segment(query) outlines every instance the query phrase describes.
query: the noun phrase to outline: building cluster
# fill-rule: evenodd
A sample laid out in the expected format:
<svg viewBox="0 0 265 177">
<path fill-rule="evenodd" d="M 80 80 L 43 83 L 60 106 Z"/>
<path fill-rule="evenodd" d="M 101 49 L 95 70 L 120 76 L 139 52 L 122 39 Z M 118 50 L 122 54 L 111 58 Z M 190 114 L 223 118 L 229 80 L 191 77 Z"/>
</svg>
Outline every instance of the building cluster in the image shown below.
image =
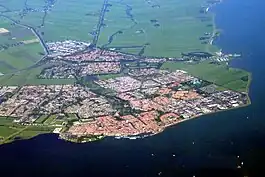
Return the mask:
<svg viewBox="0 0 265 177">
<path fill-rule="evenodd" d="M 16 117 L 18 122 L 27 123 L 32 123 L 41 115 L 57 115 L 72 114 L 76 115 L 79 119 L 68 131 L 68 135 L 75 136 L 97 135 L 120 136 L 126 136 L 147 133 L 155 134 L 161 131 L 166 127 L 188 119 L 202 115 L 219 111 L 238 107 L 247 104 L 247 97 L 245 94 L 236 92 L 230 90 L 222 91 L 217 91 L 216 86 L 203 84 L 203 88 L 197 88 L 199 80 L 191 76 L 184 71 L 180 70 L 173 72 L 167 72 L 162 70 L 150 69 L 138 69 L 130 71 L 130 75 L 111 79 L 92 81 L 103 89 L 110 89 L 114 91 L 112 95 L 103 92 L 99 95 L 84 86 L 74 85 L 28 86 L 16 87 L 1 87 L 0 92 L 0 98 L 9 93 L 9 95 L 6 100 L 0 102 L 0 116 L 7 116 Z"/>
<path fill-rule="evenodd" d="M 34 122 L 37 116 L 35 115 L 43 115 L 58 114 L 63 113 L 67 108 L 80 103 L 87 98 L 92 98 L 97 96 L 85 88 L 80 86 L 66 85 L 57 85 L 43 86 L 25 86 L 21 87 L 18 91 L 13 90 L 13 95 L 5 101 L 0 104 L 0 116 L 7 116 L 19 118 L 18 119 L 19 122 Z"/>
<path fill-rule="evenodd" d="M 73 113 L 78 114 L 78 115 L 81 119 L 85 119 L 98 117 L 101 116 L 110 115 L 114 113 L 115 111 L 107 100 L 103 97 L 86 97 L 85 99 L 77 104 L 73 104 L 73 105 L 68 107 L 65 111 L 67 113 Z"/>
<path fill-rule="evenodd" d="M 105 80 L 101 80 L 95 81 L 95 83 L 104 88 L 112 89 L 113 90 L 117 92 L 124 92 L 139 89 L 141 87 L 141 83 L 140 81 L 128 76 L 123 76 L 125 77 L 120 77 L 112 79 Z"/>
<path fill-rule="evenodd" d="M 93 121 L 85 123 L 79 123 L 71 127 L 68 132 L 75 136 L 95 135 L 118 136 L 125 136 L 136 135 L 146 133 L 157 133 L 161 131 L 166 127 L 191 118 L 210 113 L 226 109 L 237 107 L 246 104 L 246 100 L 245 96 L 239 93 L 228 91 L 216 92 L 215 94 L 206 96 L 204 95 L 195 94 L 194 90 L 189 92 L 185 92 L 182 97 L 158 96 L 151 99 L 146 99 L 143 94 L 135 93 L 121 93 L 119 97 L 126 100 L 130 100 L 131 109 L 136 110 L 140 110 L 140 112 L 136 114 L 125 115 L 121 116 L 118 114 L 98 117 Z M 172 94 L 173 96 L 176 92 L 174 90 Z M 194 95 L 198 95 L 195 98 Z"/>
<path fill-rule="evenodd" d="M 94 121 L 83 124 L 78 124 L 71 127 L 68 132 L 72 134 L 77 136 L 94 135 L 118 136 L 122 136 L 135 135 L 147 133 L 154 133 L 158 132 L 162 130 L 162 127 L 159 126 L 155 120 L 157 113 L 158 112 L 152 111 L 148 112 L 145 112 L 141 113 L 136 117 L 132 115 L 121 116 L 119 121 L 115 117 L 111 116 L 103 116 L 98 118 Z"/>
<path fill-rule="evenodd" d="M 95 81 L 102 87 L 112 89 L 117 93 L 116 97 L 129 103 L 131 113 L 127 115 L 121 114 L 120 110 L 114 114 L 105 116 L 100 116 L 89 122 L 85 123 L 79 123 L 70 128 L 69 133 L 78 136 L 92 135 L 124 136 L 135 135 L 145 133 L 157 133 L 161 131 L 166 127 L 191 118 L 206 114 L 237 107 L 247 104 L 247 96 L 244 94 L 232 91 L 215 91 L 210 93 L 202 92 L 202 90 L 190 88 L 184 89 L 185 84 L 196 84 L 196 78 L 189 76 L 185 71 L 178 71 L 170 73 L 166 73 L 162 74 L 158 72 L 150 72 L 151 74 L 148 79 L 152 78 L 152 81 L 158 84 L 154 87 L 142 88 L 140 83 L 145 81 L 136 80 L 138 76 L 143 75 L 143 70 L 139 70 L 139 73 L 134 74 L 136 77 L 121 77 L 114 79 L 110 79 L 102 81 Z"/>
<path fill-rule="evenodd" d="M 60 41 L 47 43 L 48 48 L 49 50 L 52 54 L 52 56 L 64 56 L 71 55 L 75 53 L 80 52 L 86 49 L 90 46 L 90 43 L 81 42 L 77 41 L 69 40 L 65 40 L 67 41 Z"/>
<path fill-rule="evenodd" d="M 230 61 L 232 59 L 230 58 L 236 57 L 238 57 L 231 54 L 224 54 L 220 52 L 217 52 L 215 56 L 214 54 L 213 56 L 209 58 L 209 60 L 214 61 L 219 63 L 226 62 Z"/>
<path fill-rule="evenodd" d="M 83 64 L 82 63 L 79 75 L 82 76 L 92 75 L 101 74 L 107 74 L 120 73 L 121 69 L 120 63 L 118 62 L 95 62 L 91 63 Z"/>
<path fill-rule="evenodd" d="M 101 74 L 111 74 L 120 73 L 121 69 L 120 63 L 118 62 L 89 62 L 91 63 L 73 64 L 75 63 L 70 64 L 66 63 L 58 63 L 46 68 L 44 68 L 38 77 L 44 79 L 57 79 L 74 78 L 75 76 L 79 77 L 84 76 L 96 75 Z"/>
<path fill-rule="evenodd" d="M 50 78 L 57 79 L 79 77 L 92 75 L 105 74 L 120 73 L 123 68 L 131 68 L 129 63 L 123 64 L 124 61 L 138 61 L 142 64 L 147 66 L 135 66 L 135 69 L 131 69 L 128 74 L 133 77 L 142 77 L 159 74 L 162 74 L 161 78 L 157 78 L 158 82 L 162 84 L 166 84 L 171 82 L 174 77 L 163 75 L 169 71 L 164 71 L 153 68 L 150 68 L 154 65 L 158 65 L 167 61 L 189 61 L 210 60 L 214 62 L 225 62 L 229 60 L 229 55 L 225 55 L 218 53 L 215 55 L 205 54 L 203 53 L 187 54 L 185 58 L 167 58 L 163 57 L 159 58 L 155 57 L 143 57 L 130 54 L 123 53 L 118 51 L 96 48 L 87 43 L 69 40 L 65 41 L 48 43 L 48 47 L 52 54 L 48 56 L 46 61 L 51 67 L 47 68 L 43 70 L 39 77 L 48 79 Z"/>
<path fill-rule="evenodd" d="M 131 77 L 136 77 L 151 76 L 159 74 L 168 73 L 170 73 L 166 70 L 161 70 L 154 68 L 138 68 L 134 69 L 130 69 L 128 73 L 128 75 L 133 76 Z"/>
<path fill-rule="evenodd" d="M 166 58 L 142 57 L 130 54 L 123 53 L 116 51 L 112 50 L 108 50 L 97 48 L 95 48 L 88 43 L 81 42 L 69 40 L 65 40 L 67 41 L 62 41 L 47 43 L 49 49 L 51 53 L 47 58 L 46 63 L 52 66 L 43 70 L 39 77 L 42 78 L 52 78 L 56 79 L 67 78 L 72 78 L 75 76 L 83 76 L 99 74 L 119 73 L 121 70 L 121 62 L 126 61 L 140 61 L 143 63 L 150 63 L 154 64 L 157 63 L 161 63 L 170 60 L 178 60 L 180 59 Z M 163 72 L 159 70 L 154 70 L 146 68 L 140 73 L 138 70 L 137 72 L 141 77 L 141 73 L 145 75 L 151 74 L 153 72 Z M 130 74 L 134 76 L 135 71 L 132 70 Z"/>
<path fill-rule="evenodd" d="M 169 59 L 165 58 L 150 58 L 146 57 L 148 58 L 143 59 L 143 62 L 152 63 L 163 63 L 167 61 Z"/>
<path fill-rule="evenodd" d="M 43 79 L 68 79 L 73 78 L 79 73 L 80 69 L 77 64 L 68 65 L 70 64 L 59 64 L 59 63 L 43 69 L 42 71 L 38 76 L 38 78 Z"/>
<path fill-rule="evenodd" d="M 168 84 L 173 84 L 177 85 L 180 83 L 189 81 L 193 79 L 193 77 L 189 75 L 184 71 L 178 70 L 175 72 L 171 72 L 171 73 L 163 71 L 157 71 L 154 69 L 139 69 L 137 73 L 135 70 L 133 74 L 130 75 L 141 76 L 143 76 L 143 72 L 146 71 L 145 76 L 150 76 L 145 78 L 144 80 L 143 77 L 142 77 L 138 79 L 133 77 L 129 76 L 120 77 L 112 79 L 95 81 L 95 83 L 104 88 L 107 88 L 112 89 L 117 92 L 125 92 L 138 89 L 141 88 L 151 88 L 155 86 L 160 86 Z M 149 73 L 150 75 L 147 74 Z"/>
<path fill-rule="evenodd" d="M 0 87 L 0 104 L 5 101 L 11 96 L 12 96 L 13 92 L 17 89 L 17 86 L 9 86 L 11 87 L 3 86 L 5 87 Z"/>
<path fill-rule="evenodd" d="M 138 59 L 138 57 L 133 55 L 128 54 L 124 54 L 119 52 L 109 50 L 105 50 L 97 48 L 92 48 L 94 49 L 90 49 L 81 53 L 69 56 L 62 57 L 58 57 L 55 59 L 62 59 L 66 61 L 84 62 L 85 61 L 112 61 L 110 62 L 125 60 L 133 60 Z"/>
<path fill-rule="evenodd" d="M 2 86 L 4 87 L 0 87 L 0 98 L 5 96 L 7 94 L 12 94 L 17 88 L 17 86 Z"/>
<path fill-rule="evenodd" d="M 71 54 L 66 55 L 63 53 L 66 48 L 64 42 L 60 42 L 56 42 L 54 43 L 59 44 L 54 47 L 53 53 L 55 53 L 58 55 L 53 55 L 55 60 L 60 60 L 76 62 L 85 62 L 90 61 L 88 62 L 95 61 L 107 61 L 111 62 L 118 61 L 128 61 L 141 60 L 142 62 L 151 63 L 162 63 L 168 61 L 183 61 L 183 58 L 179 58 L 151 57 L 142 57 L 135 55 L 121 52 L 113 50 L 99 49 L 101 48 L 86 47 L 86 49 L 81 52 L 75 53 L 77 52 L 71 52 Z M 76 47 L 73 45 L 69 45 L 66 47 L 69 47 L 70 51 L 76 51 Z M 89 46 L 89 44 L 83 43 L 85 46 Z M 60 43 L 63 45 L 60 47 Z M 62 48 L 63 52 L 60 52 Z"/>
</svg>

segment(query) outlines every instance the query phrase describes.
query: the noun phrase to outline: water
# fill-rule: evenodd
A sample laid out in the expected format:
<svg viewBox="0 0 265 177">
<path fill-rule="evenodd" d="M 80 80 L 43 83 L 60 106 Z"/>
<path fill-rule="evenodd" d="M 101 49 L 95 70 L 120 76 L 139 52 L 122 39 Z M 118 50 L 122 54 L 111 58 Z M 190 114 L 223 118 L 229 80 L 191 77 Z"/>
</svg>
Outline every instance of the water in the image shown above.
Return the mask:
<svg viewBox="0 0 265 177">
<path fill-rule="evenodd" d="M 223 4 L 215 7 L 218 28 L 223 29 L 223 35 L 218 39 L 217 44 L 222 47 L 225 52 L 242 53 L 242 59 L 234 60 L 232 66 L 243 68 L 253 73 L 253 81 L 250 90 L 252 105 L 248 107 L 206 116 L 174 126 L 155 136 L 143 139 L 132 140 L 107 138 L 98 142 L 86 144 L 75 144 L 58 140 L 56 135 L 42 135 L 30 140 L 18 141 L 0 146 L 0 164 L 1 174 L 9 174 L 5 176 L 87 176 L 91 177 L 120 176 L 138 177 L 153 176 L 220 176 L 224 174 L 228 176 L 255 176 L 258 172 L 262 177 L 262 168 L 265 163 L 265 115 L 264 111 L 265 87 L 263 71 L 265 62 L 265 44 L 263 36 L 265 25 L 265 2 L 261 0 L 224 0 Z M 242 168 L 238 169 L 239 164 Z"/>
</svg>

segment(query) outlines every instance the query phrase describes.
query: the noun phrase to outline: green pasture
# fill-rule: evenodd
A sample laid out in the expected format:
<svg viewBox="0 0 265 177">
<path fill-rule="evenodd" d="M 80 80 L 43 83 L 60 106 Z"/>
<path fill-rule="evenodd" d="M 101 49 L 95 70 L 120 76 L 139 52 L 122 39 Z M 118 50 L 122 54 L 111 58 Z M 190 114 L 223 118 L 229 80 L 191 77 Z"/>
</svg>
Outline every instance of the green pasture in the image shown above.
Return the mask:
<svg viewBox="0 0 265 177">
<path fill-rule="evenodd" d="M 21 71 L 22 72 L 17 72 L 13 74 L 9 74 L 2 76 L 0 76 L 0 86 L 14 86 L 33 85 L 48 85 L 63 84 L 61 85 L 73 84 L 75 83 L 75 79 L 38 79 L 37 76 L 41 73 L 42 69 L 42 67 L 38 67 L 30 69 Z"/>
<path fill-rule="evenodd" d="M 239 91 L 245 91 L 249 88 L 248 87 L 249 80 L 243 80 L 242 78 L 247 77 L 245 76 L 249 77 L 250 73 L 240 69 L 230 68 L 227 66 L 223 64 L 221 65 L 211 64 L 208 62 L 204 62 L 197 64 L 193 64 L 182 62 L 168 62 L 164 64 L 163 64 L 161 69 L 168 69 L 172 71 L 179 69 L 184 70 L 193 75 L 204 80 L 215 83 L 215 84 L 232 90 Z"/>
<path fill-rule="evenodd" d="M 202 51 L 207 51 L 212 52 L 217 50 L 217 47 L 206 44 L 202 44 L 199 38 L 207 32 L 211 33 L 215 31 L 214 14 L 210 12 L 206 14 L 200 13 L 201 8 L 208 1 L 202 0 L 160 0 L 152 1 L 150 4 L 142 0 L 124 0 L 122 4 L 117 1 L 109 0 L 108 4 L 113 5 L 108 7 L 104 17 L 104 22 L 105 26 L 102 27 L 98 42 L 98 46 L 102 46 L 108 43 L 108 38 L 118 31 L 124 32 L 113 37 L 113 42 L 107 47 L 120 47 L 141 46 L 145 44 L 151 44 L 146 47 L 144 55 L 155 56 L 162 56 L 175 57 L 180 56 L 181 52 Z M 88 33 L 96 29 L 99 19 L 100 13 L 104 0 L 91 0 L 87 1 L 81 0 L 77 3 L 76 0 L 69 0 L 65 1 L 57 1 L 48 14 L 45 19 L 44 27 L 40 28 L 40 32 L 44 33 L 43 38 L 47 41 L 53 41 L 71 39 L 91 42 L 94 37 Z M 43 12 L 39 12 L 29 13 L 22 19 L 20 19 L 22 24 L 27 24 L 33 27 L 38 28 L 42 22 Z M 19 16 L 15 9 L 20 9 L 24 7 L 24 3 L 15 3 L 15 0 L 11 0 L 4 3 L 7 7 L 12 7 L 13 11 L 6 14 L 15 19 L 19 19 Z M 41 0 L 28 0 L 28 6 L 34 8 L 42 8 L 45 2 Z M 138 48 L 123 48 L 122 51 L 137 54 L 141 50 Z M 130 17 L 126 12 L 128 6 L 133 9 L 129 12 L 137 24 L 132 21 Z M 155 27 L 151 20 L 156 20 L 160 27 Z M 159 8 L 155 8 L 150 5 L 154 3 L 161 6 Z M 143 34 L 138 32 L 143 30 Z"/>
</svg>

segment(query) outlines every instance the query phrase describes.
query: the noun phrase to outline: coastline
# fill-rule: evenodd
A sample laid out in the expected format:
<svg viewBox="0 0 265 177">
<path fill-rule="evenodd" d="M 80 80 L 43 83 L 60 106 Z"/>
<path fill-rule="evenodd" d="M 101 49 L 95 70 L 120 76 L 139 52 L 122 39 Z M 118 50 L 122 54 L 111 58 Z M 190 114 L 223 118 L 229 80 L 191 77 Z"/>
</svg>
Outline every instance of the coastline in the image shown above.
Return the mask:
<svg viewBox="0 0 265 177">
<path fill-rule="evenodd" d="M 214 46 L 218 48 L 219 50 L 223 50 L 215 45 L 214 44 L 214 42 L 216 39 L 220 34 L 217 37 L 217 33 L 221 31 L 217 28 L 216 21 L 216 13 L 212 11 L 211 10 L 212 16 L 212 23 L 213 27 L 212 34 L 210 38 L 210 41 L 205 48 L 205 51 L 212 54 L 216 52 L 211 51 L 210 48 L 212 46 Z M 215 6 L 217 6 L 223 2 L 222 0 L 221 1 L 213 5 L 208 7 L 207 13 L 209 13 L 211 9 Z"/>
<path fill-rule="evenodd" d="M 207 113 L 202 115 L 198 115 L 190 118 L 188 119 L 181 120 L 176 123 L 171 124 L 162 128 L 161 131 L 158 132 L 150 135 L 150 136 L 154 136 L 155 135 L 163 132 L 166 128 L 177 125 L 177 124 L 190 120 L 201 117 L 207 115 L 214 114 L 225 111 L 229 111 L 235 109 L 237 109 L 248 106 L 251 104 L 251 99 L 249 95 L 249 88 L 251 84 L 252 79 L 252 75 L 250 72 L 249 75 L 250 73 L 249 77 L 247 89 L 246 91 L 248 99 L 248 104 L 240 106 L 241 107 L 232 108 L 224 110 L 217 111 L 215 112 Z M 215 17 L 215 13 L 213 18 L 214 26 L 213 35 L 215 34 L 217 30 L 215 20 L 214 21 Z M 95 136 L 99 136 L 101 135 L 97 135 Z M 89 141 L 91 140 L 87 141 L 87 142 L 91 142 Z M 103 139 L 105 137 L 104 135 Z M 106 137 L 108 137 L 107 135 Z M 100 139 L 102 139 L 101 137 Z M 97 138 L 96 140 L 98 140 Z M 214 37 L 213 38 L 214 40 Z"/>
<path fill-rule="evenodd" d="M 78 143 L 60 139 L 58 134 L 48 132 L 29 139 L 18 139 L 10 143 L 0 145 L 2 162 L 1 166 L 4 171 L 8 171 L 9 176 L 38 176 L 38 171 L 42 171 L 41 176 L 75 176 L 95 176 L 99 177 L 114 176 L 139 177 L 152 176 L 174 177 L 179 176 L 228 176 L 258 176 L 262 174 L 265 162 L 264 142 L 265 132 L 264 110 L 265 86 L 263 79 L 265 53 L 264 52 L 265 43 L 261 36 L 264 25 L 260 24 L 265 15 L 264 7 L 265 1 L 225 1 L 212 9 L 216 14 L 216 22 L 221 32 L 221 36 L 216 39 L 214 43 L 223 49 L 227 53 L 239 53 L 243 56 L 231 60 L 229 67 L 240 68 L 250 72 L 248 81 L 244 76 L 245 83 L 241 90 L 248 93 L 249 104 L 235 110 L 227 110 L 193 118 L 188 122 L 183 121 L 168 127 L 161 132 L 149 137 L 124 138 L 106 137 L 100 140 L 86 143 Z M 248 102 L 246 95 L 244 103 Z M 244 86 L 248 83 L 248 88 Z"/>
<path fill-rule="evenodd" d="M 224 110 L 219 110 L 215 112 L 212 112 L 200 115 L 197 115 L 190 118 L 181 120 L 175 123 L 169 124 L 164 127 L 160 127 L 162 128 L 157 132 L 153 133 L 149 132 L 139 134 L 131 135 L 125 135 L 121 136 L 117 135 L 118 136 L 112 135 L 91 135 L 83 136 L 82 138 L 88 139 L 88 141 L 81 141 L 79 142 L 75 139 L 68 139 L 63 137 L 59 135 L 59 138 L 65 141 L 67 141 L 75 143 L 87 143 L 96 141 L 104 139 L 106 137 L 113 137 L 116 139 L 133 139 L 144 138 L 154 136 L 158 134 L 162 133 L 167 129 L 174 126 L 178 125 L 184 122 L 193 120 L 197 118 L 203 118 L 203 116 L 206 116 L 216 114 L 223 112 L 226 112 L 247 107 L 252 104 L 251 103 L 251 102 L 248 95 L 249 102 L 247 104 L 239 106 L 240 107 L 231 108 Z M 92 138 L 88 138 L 92 136 L 96 136 Z M 143 135 L 145 136 L 142 136 Z"/>
<path fill-rule="evenodd" d="M 82 136 L 81 139 L 83 140 L 79 141 L 78 138 L 74 138 L 70 139 L 71 138 L 67 138 L 64 136 L 60 136 L 63 134 L 61 133 L 54 133 L 52 132 L 39 134 L 36 136 L 29 137 L 24 139 L 20 139 L 16 140 L 16 139 L 6 141 L 1 143 L 0 145 L 2 145 L 14 142 L 15 141 L 21 141 L 31 139 L 36 137 L 40 135 L 47 135 L 51 134 L 53 135 L 57 134 L 58 135 L 58 139 L 60 139 L 67 142 L 76 143 L 80 144 L 93 142 L 103 140 L 103 139 L 108 137 L 112 137 L 116 139 L 136 139 L 149 137 L 157 135 L 164 132 L 165 131 L 169 128 L 179 125 L 182 123 L 189 121 L 196 120 L 194 119 L 202 118 L 205 116 L 216 114 L 223 112 L 226 112 L 247 107 L 250 105 L 251 105 L 251 100 L 248 93 L 248 98 L 249 102 L 247 104 L 239 106 L 240 107 L 230 108 L 225 110 L 221 110 L 214 112 L 207 113 L 202 115 L 198 115 L 191 117 L 190 118 L 181 120 L 175 123 L 169 124 L 164 127 L 160 127 L 162 128 L 157 132 L 153 133 L 144 133 L 132 135 L 121 136 L 117 135 L 118 136 L 112 135 L 101 135 L 103 134 L 97 135 L 90 135 Z"/>
<path fill-rule="evenodd" d="M 196 118 L 198 118 L 209 115 L 216 114 L 223 112 L 225 112 L 233 110 L 242 108 L 247 107 L 252 104 L 251 99 L 249 93 L 250 86 L 252 81 L 252 73 L 248 71 L 247 71 L 249 75 L 248 76 L 248 83 L 246 89 L 246 91 L 244 92 L 247 96 L 247 104 L 239 106 L 240 107 L 231 108 L 224 110 L 219 110 L 215 112 L 212 112 L 201 115 L 194 116 L 190 118 L 178 121 L 177 123 L 173 123 L 162 128 L 161 131 L 154 133 L 153 133 L 147 136 L 153 136 L 157 134 L 159 134 L 166 130 L 167 128 L 172 127 L 187 121 L 192 120 Z M 220 32 L 217 27 L 215 19 L 216 15 L 217 14 L 213 13 L 212 22 L 213 26 L 213 30 L 211 38 L 211 44 L 208 44 L 206 47 L 206 51 L 211 53 L 209 49 L 209 45 L 215 45 L 213 44 L 217 36 L 216 35 L 217 32 Z M 104 137 L 102 138 L 100 138 L 100 140 L 104 138 L 105 137 L 120 137 L 118 136 L 110 136 L 104 135 Z M 229 68 L 242 69 L 240 68 L 234 67 L 230 67 L 230 63 L 228 64 Z M 223 1 L 220 1 L 217 5 L 220 3 L 223 3 Z M 219 49 L 221 50 L 222 49 L 218 47 L 218 49 Z M 139 136 L 137 135 L 131 135 L 134 136 Z M 215 46 L 217 46 L 216 44 Z M 129 136 L 131 136 L 130 134 Z"/>
</svg>

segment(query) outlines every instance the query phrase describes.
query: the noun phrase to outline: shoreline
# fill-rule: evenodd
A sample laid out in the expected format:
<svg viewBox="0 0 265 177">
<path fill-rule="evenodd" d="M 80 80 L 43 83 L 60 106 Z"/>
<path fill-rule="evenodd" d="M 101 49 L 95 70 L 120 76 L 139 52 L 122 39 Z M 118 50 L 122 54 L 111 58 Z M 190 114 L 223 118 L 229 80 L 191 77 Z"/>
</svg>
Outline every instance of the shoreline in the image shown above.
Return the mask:
<svg viewBox="0 0 265 177">
<path fill-rule="evenodd" d="M 88 135 L 81 137 L 85 139 L 86 140 L 78 141 L 78 140 L 74 138 L 72 139 L 68 139 L 62 136 L 61 137 L 61 133 L 52 133 L 54 132 L 39 134 L 40 135 L 30 137 L 26 139 L 21 139 L 8 141 L 6 142 L 0 143 L 0 147 L 2 145 L 11 143 L 16 141 L 20 141 L 27 140 L 37 137 L 41 135 L 58 135 L 58 137 L 57 138 L 66 142 L 76 143 L 78 144 L 89 143 L 99 141 L 105 139 L 103 138 L 108 138 L 113 137 L 113 138 L 118 140 L 121 139 L 139 139 L 151 137 L 159 134 L 162 133 L 168 129 L 188 121 L 191 121 L 199 118 L 203 118 L 205 116 L 211 115 L 234 110 L 243 108 L 247 107 L 251 105 L 251 100 L 249 99 L 250 102 L 247 103 L 247 104 L 237 107 L 224 110 L 220 110 L 215 112 L 212 112 L 201 115 L 194 116 L 190 118 L 181 120 L 175 123 L 170 124 L 165 126 L 166 127 L 161 127 L 161 129 L 159 132 L 151 133 L 145 133 L 130 135 L 121 135 L 123 136 L 116 135 L 118 136 L 112 135 Z M 249 95 L 248 94 L 248 99 L 249 97 Z"/>
<path fill-rule="evenodd" d="M 219 110 L 215 112 L 212 112 L 201 115 L 194 116 L 190 118 L 178 121 L 178 122 L 170 124 L 162 128 L 161 127 L 161 131 L 154 133 L 150 133 L 152 134 L 142 137 L 140 135 L 142 134 L 134 135 L 125 135 L 128 136 L 139 136 L 141 137 L 139 138 L 143 138 L 156 135 L 157 134 L 163 133 L 166 129 L 177 125 L 184 122 L 198 118 L 209 115 L 216 114 L 223 112 L 230 111 L 237 109 L 244 108 L 249 106 L 252 104 L 251 99 L 249 93 L 250 88 L 252 81 L 252 73 L 248 71 L 247 72 L 249 73 L 248 78 L 248 82 L 245 93 L 247 96 L 247 104 L 242 105 L 238 107 L 226 109 L 224 110 Z M 215 43 L 214 45 L 214 42 L 216 38 L 216 34 L 218 31 L 218 30 L 215 19 L 216 15 L 214 12 L 212 17 L 213 23 L 212 21 L 213 26 L 213 30 L 211 38 L 212 42 L 212 44 L 208 44 L 206 47 L 206 51 L 210 53 L 211 53 L 208 46 L 213 45 L 217 46 L 217 48 L 221 50 Z M 100 140 L 105 138 L 106 137 L 113 137 L 117 139 L 123 139 L 128 138 L 123 136 L 110 136 L 104 135 L 104 137 L 102 138 L 100 138 Z M 241 69 L 242 68 L 232 67 L 229 63 L 229 68 Z M 222 3 L 223 1 L 219 2 Z M 66 139 L 65 141 L 67 141 Z M 117 138 L 118 137 L 120 138 Z"/>
<path fill-rule="evenodd" d="M 222 49 L 215 45 L 214 44 L 214 43 L 216 39 L 220 34 L 217 37 L 217 33 L 220 31 L 217 27 L 216 22 L 216 13 L 212 11 L 210 11 L 213 7 L 217 6 L 222 3 L 224 2 L 221 0 L 219 0 L 221 1 L 217 3 L 209 6 L 208 7 L 207 13 L 210 13 L 208 12 L 212 13 L 212 24 L 213 26 L 212 35 L 211 35 L 209 43 L 206 45 L 205 50 L 206 52 L 214 54 L 212 53 L 214 53 L 216 52 L 212 52 L 210 49 L 210 46 L 216 46 L 219 50 L 223 50 Z"/>
<path fill-rule="evenodd" d="M 250 99 L 247 104 L 239 106 L 240 107 L 230 108 L 225 110 L 221 110 L 200 115 L 197 115 L 190 118 L 181 120 L 175 123 L 169 124 L 164 127 L 161 127 L 160 131 L 158 132 L 153 133 L 147 132 L 139 134 L 135 134 L 129 135 L 131 134 L 125 135 L 121 135 L 123 136 L 117 135 L 118 136 L 112 135 L 111 136 L 109 135 L 89 135 L 83 136 L 83 138 L 87 138 L 90 136 L 95 136 L 99 138 L 97 138 L 92 140 L 92 139 L 87 140 L 89 141 L 83 142 L 85 141 L 79 142 L 75 141 L 64 138 L 59 135 L 59 139 L 61 139 L 68 142 L 79 143 L 87 143 L 101 140 L 107 137 L 112 137 L 116 139 L 136 139 L 149 137 L 154 136 L 158 134 L 162 133 L 168 129 L 169 128 L 175 126 L 184 122 L 189 121 L 205 116 L 216 114 L 223 112 L 231 111 L 234 110 L 247 107 L 251 105 L 251 101 Z M 248 94 L 248 99 L 249 99 L 249 95 Z M 54 134 L 53 132 L 52 134 Z"/>
<path fill-rule="evenodd" d="M 149 135 L 147 135 L 147 137 L 156 135 L 157 134 L 164 132 L 167 128 L 172 127 L 183 122 L 197 118 L 199 118 L 207 115 L 220 113 L 221 112 L 228 111 L 236 109 L 239 109 L 251 105 L 251 99 L 249 93 L 250 88 L 252 81 L 252 73 L 248 72 L 249 74 L 248 78 L 248 82 L 245 93 L 246 93 L 247 97 L 247 104 L 242 105 L 238 107 L 231 108 L 223 110 L 219 110 L 215 112 L 205 113 L 207 114 L 198 115 L 191 117 L 190 118 L 181 120 L 175 123 L 170 124 L 160 128 L 162 129 L 160 130 L 158 131 L 160 132 L 156 132 Z M 82 143 L 97 141 L 105 138 L 106 137 L 120 137 L 118 136 L 100 135 L 88 135 L 83 137 L 83 138 L 88 139 L 89 136 L 94 136 L 92 141 L 89 138 L 89 140 L 85 142 L 80 142 Z M 217 14 L 213 13 L 213 32 L 211 38 L 212 42 L 214 42 L 215 36 L 215 35 L 218 30 L 216 27 L 215 17 L 216 15 Z M 214 45 L 216 46 L 218 45 L 213 44 L 209 44 L 205 47 L 208 48 L 205 50 L 209 51 L 209 47 L 210 45 Z M 69 142 L 80 143 L 78 142 L 76 142 L 62 138 L 61 139 Z M 127 136 L 141 136 L 141 134 L 137 134 L 135 135 L 124 135 Z M 50 132 L 52 133 L 44 133 L 47 134 L 56 134 L 58 133 L 54 133 Z M 9 143 L 17 140 L 13 140 L 9 142 L 6 143 Z M 37 136 L 33 136 L 28 139 L 30 139 Z M 95 137 L 97 138 L 95 140 L 94 139 Z M 59 136 L 60 138 L 60 134 L 59 132 Z M 230 66 L 230 64 L 229 63 L 229 68 Z M 241 69 L 242 68 L 237 68 L 239 69 Z M 98 139 L 97 137 L 101 137 L 99 138 Z M 231 68 L 235 68 L 233 67 L 231 67 Z M 1 72 L 0 75 L 1 77 Z M 34 32 L 33 30 L 32 32 Z M 220 47 L 216 47 L 218 48 Z M 144 55 L 143 57 L 145 57 Z M 3 144 L 5 144 L 4 142 Z M 238 67 L 235 67 L 236 68 Z"/>
</svg>

